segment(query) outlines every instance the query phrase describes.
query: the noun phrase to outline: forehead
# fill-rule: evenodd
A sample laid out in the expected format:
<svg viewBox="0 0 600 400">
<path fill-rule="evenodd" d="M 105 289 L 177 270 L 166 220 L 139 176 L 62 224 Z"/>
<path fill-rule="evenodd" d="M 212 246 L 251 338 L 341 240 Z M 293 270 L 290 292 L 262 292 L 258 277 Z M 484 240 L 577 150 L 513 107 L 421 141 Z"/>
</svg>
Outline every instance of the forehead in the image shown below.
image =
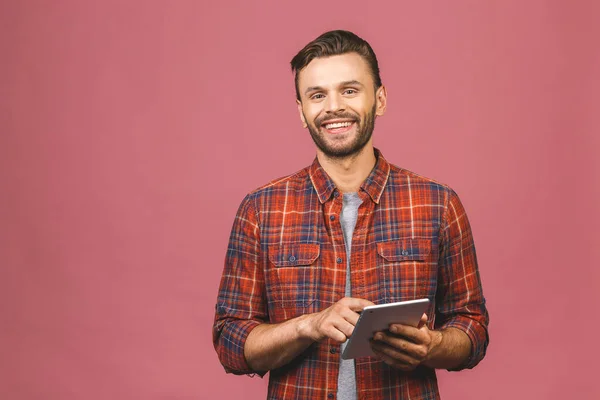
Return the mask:
<svg viewBox="0 0 600 400">
<path fill-rule="evenodd" d="M 355 80 L 366 86 L 372 86 L 374 82 L 370 72 L 370 68 L 366 61 L 358 53 L 348 53 L 346 54 L 316 58 L 311 61 L 304 69 L 299 72 L 298 79 L 298 85 L 301 92 L 303 88 L 317 86 L 324 87 L 335 86 L 337 83 Z"/>
</svg>

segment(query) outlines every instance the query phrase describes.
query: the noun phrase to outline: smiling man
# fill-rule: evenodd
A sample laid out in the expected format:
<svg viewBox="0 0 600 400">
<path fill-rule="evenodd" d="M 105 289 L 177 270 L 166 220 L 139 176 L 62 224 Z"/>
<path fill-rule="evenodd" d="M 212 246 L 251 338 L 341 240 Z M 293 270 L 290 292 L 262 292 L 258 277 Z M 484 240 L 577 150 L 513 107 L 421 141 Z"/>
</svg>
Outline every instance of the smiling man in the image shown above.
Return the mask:
<svg viewBox="0 0 600 400">
<path fill-rule="evenodd" d="M 488 342 L 488 317 L 480 281 L 473 239 L 466 213 L 456 193 L 447 186 L 390 164 L 372 144 L 375 119 L 386 113 L 386 88 L 382 85 L 376 56 L 368 43 L 349 31 L 329 31 L 311 42 L 294 57 L 291 63 L 295 78 L 298 108 L 303 126 L 309 130 L 318 154 L 312 165 L 292 175 L 274 181 L 248 194 L 239 208 L 232 230 L 216 306 L 213 339 L 219 358 L 228 373 L 262 375 L 270 370 L 268 399 L 439 399 L 435 368 L 455 370 L 474 367 L 484 357 Z M 394 324 L 387 330 L 375 333 L 370 344 L 375 356 L 343 361 L 340 355 L 363 309 L 367 305 L 428 298 L 432 304 L 417 327 Z"/>
</svg>

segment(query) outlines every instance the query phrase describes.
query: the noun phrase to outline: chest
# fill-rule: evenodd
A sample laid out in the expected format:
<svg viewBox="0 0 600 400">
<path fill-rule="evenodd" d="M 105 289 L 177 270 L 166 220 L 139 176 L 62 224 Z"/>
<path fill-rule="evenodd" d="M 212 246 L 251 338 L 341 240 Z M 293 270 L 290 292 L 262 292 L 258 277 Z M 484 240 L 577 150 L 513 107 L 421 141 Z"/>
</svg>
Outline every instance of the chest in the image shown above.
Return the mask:
<svg viewBox="0 0 600 400">
<path fill-rule="evenodd" d="M 349 271 L 353 297 L 365 298 L 378 304 L 427 297 L 434 301 L 437 284 L 437 274 L 441 215 L 440 208 L 430 203 L 418 206 L 407 204 L 401 201 L 376 203 L 365 200 L 356 211 L 356 223 L 352 233 L 351 248 L 347 248 L 342 219 L 342 201 L 333 201 L 308 207 L 304 204 L 288 206 L 286 212 L 270 212 L 261 225 L 261 245 L 264 256 L 262 262 L 271 321 L 277 322 L 310 312 L 315 312 L 328 307 L 344 296 L 346 281 L 348 254 L 350 263 Z"/>
</svg>

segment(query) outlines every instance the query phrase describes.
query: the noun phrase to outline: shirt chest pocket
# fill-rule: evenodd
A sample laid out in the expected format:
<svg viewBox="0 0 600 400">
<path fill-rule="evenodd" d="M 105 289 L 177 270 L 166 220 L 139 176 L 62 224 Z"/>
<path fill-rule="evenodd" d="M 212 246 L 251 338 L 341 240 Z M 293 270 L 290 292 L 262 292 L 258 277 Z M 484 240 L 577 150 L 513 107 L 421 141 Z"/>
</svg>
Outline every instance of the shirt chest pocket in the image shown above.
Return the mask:
<svg viewBox="0 0 600 400">
<path fill-rule="evenodd" d="M 278 322 L 308 313 L 313 312 L 315 300 L 317 296 L 318 285 L 320 246 L 316 244 L 295 244 L 274 245 L 269 247 L 269 264 L 267 270 L 268 285 L 267 290 L 270 318 L 272 322 Z"/>
<path fill-rule="evenodd" d="M 384 302 L 403 301 L 424 298 L 434 299 L 437 286 L 437 256 L 429 239 L 402 239 L 377 243 L 377 264 L 381 289 L 385 297 Z"/>
</svg>

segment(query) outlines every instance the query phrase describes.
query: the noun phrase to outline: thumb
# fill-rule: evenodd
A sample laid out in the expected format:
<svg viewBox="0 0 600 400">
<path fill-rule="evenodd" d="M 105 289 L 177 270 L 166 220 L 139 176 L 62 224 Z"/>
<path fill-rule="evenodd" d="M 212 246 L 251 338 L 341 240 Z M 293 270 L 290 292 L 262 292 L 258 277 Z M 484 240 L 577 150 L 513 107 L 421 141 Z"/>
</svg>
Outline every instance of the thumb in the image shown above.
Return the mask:
<svg viewBox="0 0 600 400">
<path fill-rule="evenodd" d="M 418 325 L 418 329 L 420 329 L 427 324 L 428 320 L 428 316 L 424 313 L 421 318 Z"/>
</svg>

